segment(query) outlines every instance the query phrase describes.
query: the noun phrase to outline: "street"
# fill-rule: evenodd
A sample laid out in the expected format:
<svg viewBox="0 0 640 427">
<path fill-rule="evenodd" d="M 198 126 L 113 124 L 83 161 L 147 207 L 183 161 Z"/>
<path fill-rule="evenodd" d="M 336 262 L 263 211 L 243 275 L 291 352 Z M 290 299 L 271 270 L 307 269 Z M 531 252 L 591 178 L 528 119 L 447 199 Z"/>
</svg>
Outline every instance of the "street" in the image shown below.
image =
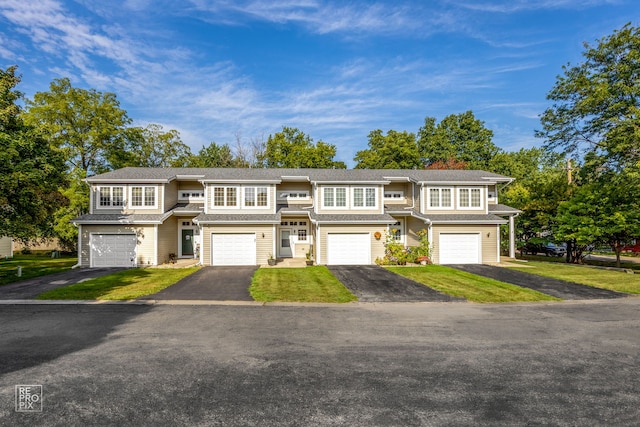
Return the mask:
<svg viewBox="0 0 640 427">
<path fill-rule="evenodd" d="M 640 414 L 640 297 L 608 301 L 520 304 L 424 303 L 351 304 L 327 306 L 281 305 L 259 306 L 118 304 L 80 305 L 0 305 L 0 425 L 244 425 L 248 426 L 305 425 L 383 426 L 414 425 L 637 425 Z M 16 412 L 15 385 L 42 385 L 42 412 Z"/>
</svg>

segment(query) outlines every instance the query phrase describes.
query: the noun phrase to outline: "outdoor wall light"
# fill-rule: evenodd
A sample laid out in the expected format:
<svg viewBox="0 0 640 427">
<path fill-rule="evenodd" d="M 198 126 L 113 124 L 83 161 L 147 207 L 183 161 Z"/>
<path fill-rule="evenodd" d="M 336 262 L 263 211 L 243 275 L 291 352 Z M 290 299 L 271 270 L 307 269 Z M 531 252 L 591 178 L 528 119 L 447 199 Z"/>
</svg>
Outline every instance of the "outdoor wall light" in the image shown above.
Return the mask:
<svg viewBox="0 0 640 427">
<path fill-rule="evenodd" d="M 263 231 L 262 236 L 262 238 L 265 238 L 265 235 Z"/>
<path fill-rule="evenodd" d="M 491 234 L 489 231 L 487 234 L 487 238 L 489 238 Z"/>
</svg>

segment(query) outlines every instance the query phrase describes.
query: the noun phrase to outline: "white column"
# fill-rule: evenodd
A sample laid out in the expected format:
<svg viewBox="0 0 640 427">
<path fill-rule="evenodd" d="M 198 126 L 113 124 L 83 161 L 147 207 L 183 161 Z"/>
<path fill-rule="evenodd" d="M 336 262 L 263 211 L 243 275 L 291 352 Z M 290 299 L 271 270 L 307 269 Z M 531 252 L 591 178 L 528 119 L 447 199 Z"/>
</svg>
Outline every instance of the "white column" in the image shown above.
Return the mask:
<svg viewBox="0 0 640 427">
<path fill-rule="evenodd" d="M 515 225 L 514 220 L 515 216 L 513 215 L 512 214 L 509 218 L 509 257 L 511 258 L 515 258 Z"/>
</svg>

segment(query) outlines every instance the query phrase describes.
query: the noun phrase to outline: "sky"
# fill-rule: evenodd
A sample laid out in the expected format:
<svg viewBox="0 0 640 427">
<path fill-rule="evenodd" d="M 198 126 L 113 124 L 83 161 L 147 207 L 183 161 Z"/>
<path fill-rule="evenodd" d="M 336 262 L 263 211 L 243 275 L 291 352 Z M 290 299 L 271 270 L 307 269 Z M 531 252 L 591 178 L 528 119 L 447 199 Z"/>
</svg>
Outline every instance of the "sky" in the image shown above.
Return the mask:
<svg viewBox="0 0 640 427">
<path fill-rule="evenodd" d="M 114 93 L 136 126 L 158 123 L 166 129 L 178 129 L 183 141 L 195 152 L 212 142 L 234 146 L 237 141 L 265 140 L 284 126 L 297 128 L 315 140 L 337 145 L 336 159 L 353 168 L 355 152 L 367 148 L 368 134 L 375 129 L 417 132 L 427 116 L 438 119 L 470 110 L 494 133 L 493 143 L 508 152 L 542 145 L 533 132 L 540 128 L 539 115 L 551 104 L 545 99 L 565 64 L 580 64 L 585 42 L 592 45 L 628 22 L 639 26 L 640 4 L 637 0 L 388 0 L 374 1 L 348 0 L 0 0 L 0 69 L 16 64 L 23 80 L 18 88 L 29 98 L 42 91 L 56 78 L 69 77 L 74 87 Z"/>
</svg>

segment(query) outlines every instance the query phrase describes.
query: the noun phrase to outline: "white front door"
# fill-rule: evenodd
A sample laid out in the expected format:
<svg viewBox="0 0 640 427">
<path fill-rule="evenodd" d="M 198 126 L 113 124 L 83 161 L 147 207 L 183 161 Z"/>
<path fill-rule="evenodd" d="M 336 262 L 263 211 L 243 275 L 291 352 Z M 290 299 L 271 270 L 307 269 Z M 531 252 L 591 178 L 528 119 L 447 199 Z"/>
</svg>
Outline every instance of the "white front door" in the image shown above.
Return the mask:
<svg viewBox="0 0 640 427">
<path fill-rule="evenodd" d="M 280 257 L 285 258 L 292 257 L 291 242 L 291 230 L 287 229 L 281 229 L 280 232 L 279 251 Z"/>
</svg>

